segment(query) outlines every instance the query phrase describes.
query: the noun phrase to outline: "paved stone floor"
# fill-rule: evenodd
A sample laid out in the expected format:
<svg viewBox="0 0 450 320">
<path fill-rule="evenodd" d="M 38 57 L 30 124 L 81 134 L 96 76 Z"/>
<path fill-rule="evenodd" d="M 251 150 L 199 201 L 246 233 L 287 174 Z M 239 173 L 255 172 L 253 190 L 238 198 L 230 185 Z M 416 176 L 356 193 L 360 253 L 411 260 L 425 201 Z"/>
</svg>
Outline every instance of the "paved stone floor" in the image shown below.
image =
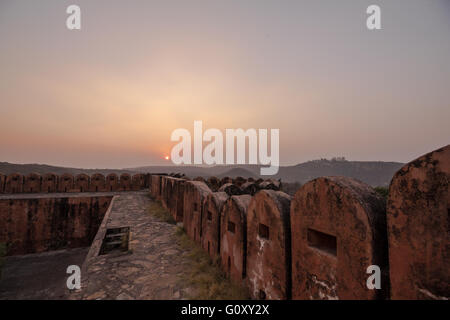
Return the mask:
<svg viewBox="0 0 450 320">
<path fill-rule="evenodd" d="M 70 299 L 180 299 L 187 298 L 192 289 L 186 286 L 180 277 L 186 273 L 188 260 L 175 238 L 175 225 L 162 222 L 149 213 L 149 205 L 151 200 L 147 193 L 137 192 L 132 194 L 121 194 L 113 198 L 110 211 L 106 213 L 105 218 L 93 243 L 82 269 L 82 290 L 70 295 Z M 114 253 L 102 255 L 98 255 L 106 229 L 129 226 L 131 230 L 130 253 Z"/>
<path fill-rule="evenodd" d="M 66 286 L 66 282 L 68 274 L 66 274 L 67 266 L 72 265 L 81 265 L 87 254 L 90 248 L 77 248 L 75 249 L 54 251 L 43 253 L 6 257 L 2 272 L 0 283 L 0 300 L 11 299 L 67 299 L 68 290 Z"/>
</svg>

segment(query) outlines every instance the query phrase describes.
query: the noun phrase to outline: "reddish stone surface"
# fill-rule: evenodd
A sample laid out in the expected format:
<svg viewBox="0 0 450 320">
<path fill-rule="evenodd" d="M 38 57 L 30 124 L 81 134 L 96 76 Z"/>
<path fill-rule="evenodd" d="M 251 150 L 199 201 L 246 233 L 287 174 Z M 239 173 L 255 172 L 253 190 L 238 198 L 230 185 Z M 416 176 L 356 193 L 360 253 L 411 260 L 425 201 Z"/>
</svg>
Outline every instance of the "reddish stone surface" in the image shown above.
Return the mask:
<svg viewBox="0 0 450 320">
<path fill-rule="evenodd" d="M 201 243 L 201 238 L 202 232 L 201 228 L 202 224 L 203 205 L 206 198 L 211 191 L 205 183 L 200 181 L 188 181 L 185 183 L 184 202 L 184 208 L 183 225 L 186 232 L 188 236 L 196 242 Z"/>
<path fill-rule="evenodd" d="M 120 175 L 119 183 L 121 192 L 122 191 L 130 191 L 131 189 L 131 177 L 129 174 L 125 173 L 124 173 Z"/>
<path fill-rule="evenodd" d="M 173 215 L 176 210 L 175 183 L 178 179 L 170 176 L 163 176 L 162 179 L 162 199 L 161 199 L 164 207 Z"/>
<path fill-rule="evenodd" d="M 407 164 L 396 173 L 390 185 L 387 211 L 390 265 L 391 299 L 450 299 L 450 193 L 449 189 L 450 173 L 450 145 L 447 146 L 427 154 Z"/>
<path fill-rule="evenodd" d="M 5 189 L 5 193 L 22 193 L 23 191 L 23 187 L 24 177 L 18 173 L 14 173 L 9 175 L 6 178 Z"/>
<path fill-rule="evenodd" d="M 233 178 L 233 183 L 239 187 L 240 187 L 246 182 L 248 181 L 244 178 L 239 176 L 237 177 L 234 179 Z"/>
<path fill-rule="evenodd" d="M 119 183 L 119 179 L 117 175 L 118 174 L 112 173 L 110 174 L 108 174 L 105 179 L 105 185 L 106 191 L 118 191 L 120 188 Z"/>
<path fill-rule="evenodd" d="M 173 196 L 174 205 L 170 207 L 170 209 L 174 218 L 176 222 L 183 222 L 184 208 L 184 196 L 185 186 L 186 180 L 182 179 L 176 179 L 174 182 L 173 191 L 172 193 L 174 197 Z"/>
<path fill-rule="evenodd" d="M 0 193 L 4 193 L 5 184 L 6 182 L 6 176 L 2 174 L 0 174 Z"/>
<path fill-rule="evenodd" d="M 241 187 L 241 189 L 244 194 L 255 195 L 260 189 L 258 185 L 256 183 L 248 181 L 249 182 L 244 183 Z"/>
<path fill-rule="evenodd" d="M 276 190 L 280 190 L 281 188 L 281 182 L 278 180 L 268 179 L 259 183 L 258 185 L 260 189 Z"/>
<path fill-rule="evenodd" d="M 262 190 L 253 197 L 249 205 L 247 213 L 247 281 L 251 297 L 254 299 L 268 299 L 272 300 L 289 299 L 291 295 L 291 247 L 290 224 L 290 205 L 291 197 L 283 192 L 270 190 Z"/>
<path fill-rule="evenodd" d="M 235 195 L 239 195 L 243 194 L 242 189 L 237 186 L 236 185 L 231 183 L 228 183 L 223 185 L 219 188 L 219 192 L 224 192 L 226 193 L 230 196 Z"/>
<path fill-rule="evenodd" d="M 230 177 L 225 177 L 221 179 L 220 184 L 221 186 L 225 184 L 230 183 L 231 183 L 232 185 L 233 181 Z"/>
<path fill-rule="evenodd" d="M 85 192 L 89 191 L 90 182 L 90 178 L 87 174 L 83 174 L 83 173 L 75 176 L 74 186 L 74 190 L 71 191 L 80 192 Z"/>
<path fill-rule="evenodd" d="M 74 179 L 73 175 L 65 173 L 66 174 L 62 174 L 59 178 L 58 187 L 58 192 L 68 192 L 74 188 Z"/>
<path fill-rule="evenodd" d="M 292 261 L 292 299 L 375 299 L 384 297 L 388 288 L 387 273 L 387 244 L 385 206 L 383 201 L 374 191 L 371 187 L 354 179 L 342 177 L 322 177 L 309 182 L 299 189 L 292 200 L 291 207 Z M 367 269 L 370 265 L 378 265 L 382 271 L 381 290 L 369 290 L 366 284 L 368 276 Z"/>
<path fill-rule="evenodd" d="M 141 190 L 145 188 L 145 175 L 143 174 L 136 174 L 132 176 L 132 190 L 137 191 Z"/>
<path fill-rule="evenodd" d="M 151 175 L 151 186 L 150 193 L 152 198 L 158 200 L 162 199 L 161 198 L 162 192 L 162 176 L 158 175 Z"/>
<path fill-rule="evenodd" d="M 104 175 L 99 173 L 96 173 L 91 176 L 90 182 L 90 186 L 89 190 L 92 192 L 97 192 L 108 191 L 108 189 L 106 187 L 106 183 Z"/>
<path fill-rule="evenodd" d="M 229 197 L 225 192 L 215 192 L 208 195 L 205 201 L 204 206 L 202 220 L 202 246 L 205 251 L 209 254 L 212 259 L 219 257 L 220 251 L 220 222 L 221 212 L 225 203 Z"/>
<path fill-rule="evenodd" d="M 89 246 L 94 238 L 98 228 L 111 201 L 111 197 L 79 197 L 11 199 L 0 200 L 0 242 L 7 243 L 7 255 L 26 254 L 59 249 Z"/>
<path fill-rule="evenodd" d="M 161 181 L 160 194 L 160 199 L 163 206 L 163 207 L 167 208 L 167 205 L 170 200 L 170 195 L 172 191 L 171 189 L 171 185 L 170 181 L 171 177 L 167 175 L 168 176 L 162 176 L 160 177 Z"/>
<path fill-rule="evenodd" d="M 251 199 L 251 195 L 241 195 L 239 196 L 233 196 L 227 200 L 222 211 L 221 220 L 221 226 L 220 251 L 222 267 L 224 271 L 230 278 L 234 282 L 239 285 L 243 285 L 243 280 L 246 274 L 246 229 L 247 209 Z"/>
<path fill-rule="evenodd" d="M 36 193 L 41 192 L 41 176 L 35 173 L 31 173 L 24 177 L 24 183 L 23 192 L 26 193 Z"/>
<path fill-rule="evenodd" d="M 214 192 L 217 192 L 221 185 L 220 180 L 216 177 L 212 176 L 214 177 L 209 177 L 207 180 L 207 184 L 210 189 Z"/>
<path fill-rule="evenodd" d="M 48 193 L 50 193 L 57 192 L 58 180 L 59 177 L 56 175 L 52 173 L 47 173 L 42 177 L 41 188 L 41 192 Z"/>
<path fill-rule="evenodd" d="M 184 200 L 184 186 L 186 180 L 168 176 L 163 176 L 161 185 L 162 187 L 162 196 L 161 200 L 163 205 L 171 214 L 176 222 L 183 222 Z"/>
</svg>

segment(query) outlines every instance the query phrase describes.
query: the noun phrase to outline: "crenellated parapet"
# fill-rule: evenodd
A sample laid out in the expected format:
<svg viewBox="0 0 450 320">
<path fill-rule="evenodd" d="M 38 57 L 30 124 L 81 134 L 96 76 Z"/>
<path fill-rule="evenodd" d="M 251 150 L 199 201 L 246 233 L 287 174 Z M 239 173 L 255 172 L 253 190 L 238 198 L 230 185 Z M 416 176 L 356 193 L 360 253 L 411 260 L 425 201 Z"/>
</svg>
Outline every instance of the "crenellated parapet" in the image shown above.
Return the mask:
<svg viewBox="0 0 450 320">
<path fill-rule="evenodd" d="M 216 178 L 188 180 L 169 175 L 150 175 L 150 197 L 161 201 L 177 222 L 182 222 L 187 235 L 196 242 L 214 259 L 219 259 L 223 271 L 234 283 L 248 288 L 252 299 L 449 299 L 449 252 L 450 242 L 448 229 L 449 219 L 450 145 L 413 160 L 399 170 L 392 179 L 387 202 L 369 185 L 348 177 L 321 177 L 304 184 L 292 197 L 280 191 L 281 181 L 272 179 Z"/>
<path fill-rule="evenodd" d="M 95 173 L 90 176 L 82 173 L 75 175 L 67 173 L 57 175 L 53 173 L 49 173 L 42 175 L 35 173 L 24 175 L 17 173 L 6 175 L 0 173 L 0 194 L 33 193 L 43 193 L 96 192 L 136 191 L 149 188 L 149 182 L 151 178 L 149 174 L 136 174 L 132 175 L 125 173 L 119 177 L 113 173 L 106 176 L 100 173 Z"/>
</svg>

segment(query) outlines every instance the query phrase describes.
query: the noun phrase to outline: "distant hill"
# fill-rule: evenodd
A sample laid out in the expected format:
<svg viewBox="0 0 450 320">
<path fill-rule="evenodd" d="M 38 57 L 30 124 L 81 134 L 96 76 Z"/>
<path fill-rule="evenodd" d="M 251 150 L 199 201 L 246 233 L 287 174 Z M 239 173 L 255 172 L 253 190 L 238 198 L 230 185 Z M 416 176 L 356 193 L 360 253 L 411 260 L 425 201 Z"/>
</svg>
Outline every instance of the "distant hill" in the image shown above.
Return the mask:
<svg viewBox="0 0 450 320">
<path fill-rule="evenodd" d="M 254 173 L 247 169 L 243 168 L 234 168 L 230 170 L 225 172 L 218 175 L 217 176 L 218 178 L 229 177 L 234 178 L 239 176 L 248 178 L 252 177 L 253 178 L 259 178 L 259 175 Z"/>
<path fill-rule="evenodd" d="M 297 182 L 304 183 L 315 178 L 322 176 L 343 176 L 355 178 L 372 186 L 388 186 L 393 176 L 404 164 L 396 162 L 366 161 L 349 161 L 315 160 L 293 166 L 281 167 L 278 173 L 275 177 L 287 182 Z"/>
<path fill-rule="evenodd" d="M 404 164 L 396 162 L 366 161 L 327 160 L 323 159 L 310 161 L 292 166 L 281 166 L 277 175 L 271 176 L 271 178 L 280 179 L 285 182 L 298 182 L 302 184 L 315 178 L 322 176 L 343 176 L 355 178 L 372 186 L 388 186 L 392 177 Z M 205 177 L 212 176 L 216 176 L 220 178 L 226 176 L 234 177 L 238 176 L 260 178 L 260 165 L 241 165 L 225 166 L 221 165 L 208 167 L 184 166 L 148 167 L 131 168 L 130 170 L 135 170 L 141 172 L 164 172 L 168 173 L 173 172 L 178 172 L 183 173 L 192 178 L 199 176 Z"/>
<path fill-rule="evenodd" d="M 324 159 L 310 161 L 292 166 L 286 166 L 280 167 L 277 175 L 270 178 L 280 179 L 285 182 L 298 182 L 302 184 L 308 181 L 321 176 L 343 176 L 352 177 L 362 181 L 372 186 L 387 186 L 395 172 L 401 168 L 404 164 L 396 162 L 366 161 L 329 160 Z M 140 172 L 145 173 L 183 173 L 190 178 L 216 176 L 220 178 L 225 176 L 234 177 L 238 176 L 258 178 L 260 171 L 260 165 L 237 165 L 227 166 L 223 165 L 206 167 L 196 166 L 150 166 L 133 168 L 117 169 L 93 169 L 71 168 L 45 165 L 41 164 L 14 164 L 6 162 L 0 162 L 0 173 L 9 174 L 16 172 L 23 174 L 27 174 L 32 172 L 43 174 L 51 172 L 57 174 L 67 173 L 76 174 L 82 173 L 91 174 L 99 172 L 105 175 L 112 173 L 128 173 L 132 174 Z"/>
<path fill-rule="evenodd" d="M 132 174 L 137 172 L 136 171 L 124 169 L 89 169 L 75 168 L 65 167 L 53 166 L 42 164 L 16 164 L 5 162 L 0 162 L 0 173 L 7 175 L 13 173 L 19 173 L 25 175 L 31 173 L 45 174 L 48 173 L 54 173 L 59 175 L 65 173 L 69 173 L 75 175 L 80 173 L 84 173 L 90 175 L 96 173 L 101 173 L 105 175 L 112 173 L 128 173 Z"/>
</svg>

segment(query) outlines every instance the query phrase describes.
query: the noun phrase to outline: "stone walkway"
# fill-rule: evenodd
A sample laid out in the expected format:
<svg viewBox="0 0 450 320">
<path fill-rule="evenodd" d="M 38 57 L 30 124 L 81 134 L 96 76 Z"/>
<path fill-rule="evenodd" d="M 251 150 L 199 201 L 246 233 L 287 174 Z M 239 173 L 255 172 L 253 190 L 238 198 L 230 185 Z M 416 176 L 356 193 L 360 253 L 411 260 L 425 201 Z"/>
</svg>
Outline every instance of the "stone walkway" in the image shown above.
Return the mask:
<svg viewBox="0 0 450 320">
<path fill-rule="evenodd" d="M 115 195 L 82 267 L 82 289 L 69 295 L 69 299 L 186 299 L 192 291 L 181 278 L 188 269 L 185 264 L 189 263 L 187 256 L 178 244 L 175 235 L 176 226 L 162 222 L 149 213 L 150 199 L 147 192 L 135 192 L 135 193 Z M 118 252 L 101 255 L 98 254 L 107 228 L 130 226 L 131 235 L 129 252 Z"/>
</svg>

